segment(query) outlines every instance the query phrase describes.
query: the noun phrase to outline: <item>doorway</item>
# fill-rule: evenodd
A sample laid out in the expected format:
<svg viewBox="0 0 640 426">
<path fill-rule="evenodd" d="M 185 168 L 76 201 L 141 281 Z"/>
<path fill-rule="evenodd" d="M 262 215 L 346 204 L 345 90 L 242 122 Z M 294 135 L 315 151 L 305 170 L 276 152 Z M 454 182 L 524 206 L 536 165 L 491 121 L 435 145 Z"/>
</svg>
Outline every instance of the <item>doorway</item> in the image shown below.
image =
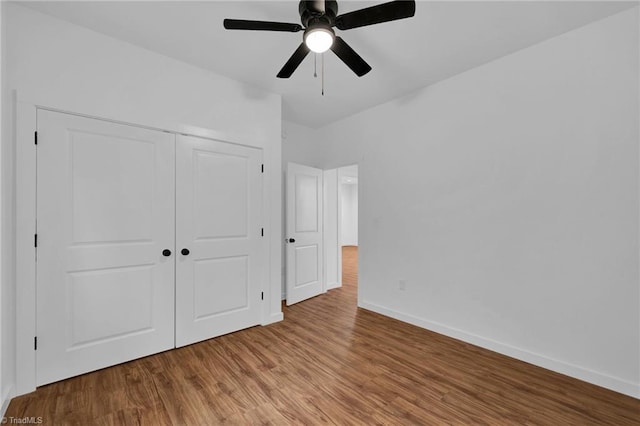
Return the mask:
<svg viewBox="0 0 640 426">
<path fill-rule="evenodd" d="M 325 266 L 327 290 L 343 287 L 346 279 L 353 290 L 357 292 L 358 248 L 358 164 L 323 171 L 324 185 L 324 213 L 323 217 L 324 233 Z M 346 262 L 346 267 L 342 264 Z"/>
<path fill-rule="evenodd" d="M 338 181 L 338 242 L 339 262 L 342 286 L 346 289 L 357 291 L 358 265 L 358 168 L 357 164 L 337 169 Z"/>
</svg>

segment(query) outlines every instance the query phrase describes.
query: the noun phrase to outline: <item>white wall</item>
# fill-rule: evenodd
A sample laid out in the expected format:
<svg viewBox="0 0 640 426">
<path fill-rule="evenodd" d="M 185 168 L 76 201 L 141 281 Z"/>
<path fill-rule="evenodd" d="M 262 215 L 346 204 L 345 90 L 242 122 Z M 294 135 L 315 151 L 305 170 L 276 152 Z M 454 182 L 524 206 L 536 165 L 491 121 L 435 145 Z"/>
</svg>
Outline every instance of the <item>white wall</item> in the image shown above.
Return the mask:
<svg viewBox="0 0 640 426">
<path fill-rule="evenodd" d="M 358 162 L 360 185 L 360 274 L 359 299 L 361 306 L 640 398 L 639 209 L 638 7 L 533 46 L 321 129 L 318 136 L 326 143 L 325 169 Z M 406 291 L 399 290 L 399 280 L 406 280 Z"/>
<path fill-rule="evenodd" d="M 358 184 L 349 184 L 341 183 L 341 246 L 358 246 Z"/>
<path fill-rule="evenodd" d="M 324 158 L 324 147 L 317 141 L 317 130 L 294 123 L 282 120 L 282 154 L 283 170 L 286 170 L 286 162 L 293 162 L 313 167 L 320 168 Z"/>
<path fill-rule="evenodd" d="M 14 90 L 21 101 L 96 116 L 182 132 L 213 137 L 263 148 L 265 165 L 265 231 L 270 253 L 267 289 L 266 322 L 282 319 L 280 299 L 281 267 L 281 96 L 252 88 L 238 82 L 33 11 L 16 4 L 8 4 L 5 11 L 8 37 L 7 56 L 8 61 L 7 80 L 9 89 Z M 15 271 L 10 254 L 15 251 L 16 238 L 7 237 L 6 229 L 14 229 L 15 217 L 3 217 L 3 267 L 13 268 L 3 276 L 3 297 L 15 289 Z M 15 196 L 14 180 L 3 186 L 2 200 L 12 200 Z M 14 145 L 3 139 L 3 154 L 13 155 Z M 15 348 L 15 340 L 3 339 L 3 348 Z M 9 123 L 13 119 L 5 108 L 5 118 Z M 15 322 L 7 324 L 3 327 L 14 330 Z M 15 366 L 7 365 L 9 372 Z"/>
</svg>

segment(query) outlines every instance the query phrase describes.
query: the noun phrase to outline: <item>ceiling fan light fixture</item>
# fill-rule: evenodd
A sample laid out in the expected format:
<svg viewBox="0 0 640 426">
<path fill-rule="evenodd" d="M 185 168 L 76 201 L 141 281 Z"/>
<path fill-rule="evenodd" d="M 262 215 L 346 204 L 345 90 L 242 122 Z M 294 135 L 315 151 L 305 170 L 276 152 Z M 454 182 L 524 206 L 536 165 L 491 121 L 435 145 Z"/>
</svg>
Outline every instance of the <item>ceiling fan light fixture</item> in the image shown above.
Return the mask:
<svg viewBox="0 0 640 426">
<path fill-rule="evenodd" d="M 312 51 L 316 53 L 322 53 L 328 50 L 332 45 L 334 41 L 334 33 L 331 28 L 319 27 L 314 27 L 316 28 L 311 28 L 306 32 L 304 37 L 304 41 L 307 47 Z"/>
</svg>

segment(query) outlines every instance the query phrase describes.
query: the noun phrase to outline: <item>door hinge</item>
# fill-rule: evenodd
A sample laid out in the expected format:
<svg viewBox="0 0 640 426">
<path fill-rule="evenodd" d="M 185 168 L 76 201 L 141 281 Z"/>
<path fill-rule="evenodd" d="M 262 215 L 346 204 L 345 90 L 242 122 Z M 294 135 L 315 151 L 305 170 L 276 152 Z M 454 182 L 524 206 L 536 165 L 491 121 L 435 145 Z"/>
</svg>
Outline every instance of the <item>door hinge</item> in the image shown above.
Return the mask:
<svg viewBox="0 0 640 426">
<path fill-rule="evenodd" d="M 261 300 L 264 300 L 264 292 L 261 292 Z"/>
<path fill-rule="evenodd" d="M 38 133 L 36 130 L 34 133 L 34 142 L 36 146 L 38 143 Z"/>
<path fill-rule="evenodd" d="M 34 247 L 36 247 L 37 249 L 38 245 L 38 235 L 36 234 L 34 234 Z"/>
<path fill-rule="evenodd" d="M 263 238 L 264 234 L 264 228 L 261 228 L 261 235 Z"/>
<path fill-rule="evenodd" d="M 37 350 L 37 336 L 35 336 L 34 339 L 34 350 Z"/>
<path fill-rule="evenodd" d="M 264 173 L 264 164 L 262 164 L 261 167 L 261 173 Z"/>
</svg>

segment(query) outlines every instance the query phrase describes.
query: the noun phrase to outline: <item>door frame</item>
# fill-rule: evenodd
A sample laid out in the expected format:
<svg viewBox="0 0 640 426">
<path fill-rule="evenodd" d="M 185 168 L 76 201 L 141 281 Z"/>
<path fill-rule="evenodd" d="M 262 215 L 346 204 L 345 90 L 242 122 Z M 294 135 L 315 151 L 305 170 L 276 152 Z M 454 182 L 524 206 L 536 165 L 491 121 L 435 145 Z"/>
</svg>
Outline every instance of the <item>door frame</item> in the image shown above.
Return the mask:
<svg viewBox="0 0 640 426">
<path fill-rule="evenodd" d="M 36 265 L 34 241 L 36 230 L 36 148 L 34 137 L 37 127 L 37 110 L 41 109 L 160 131 L 214 140 L 227 143 L 262 149 L 265 168 L 263 178 L 262 205 L 262 220 L 265 232 L 262 247 L 264 259 L 262 275 L 264 279 L 261 284 L 265 297 L 261 312 L 261 325 L 266 325 L 283 320 L 280 300 L 282 280 L 281 261 L 281 201 L 277 196 L 282 197 L 280 168 L 281 152 L 268 144 L 261 144 L 246 140 L 237 140 L 218 131 L 156 118 L 151 120 L 140 117 L 115 117 L 107 112 L 91 110 L 91 114 L 76 112 L 77 104 L 65 108 L 66 100 L 37 102 L 38 96 L 23 96 L 14 90 L 11 94 L 11 110 L 13 114 L 14 132 L 12 137 L 15 148 L 15 181 L 12 188 L 15 192 L 15 259 L 15 280 L 11 287 L 15 292 L 15 388 L 9 391 L 9 398 L 31 392 L 36 389 L 36 356 L 34 347 L 36 334 Z"/>
<path fill-rule="evenodd" d="M 342 219 L 342 214 L 343 210 L 342 201 L 342 177 L 354 177 L 359 183 L 359 166 L 357 162 L 353 164 L 346 165 L 337 168 L 337 192 L 336 190 L 337 198 L 337 248 L 338 270 L 338 280 L 339 286 L 342 286 L 342 226 L 343 228 Z M 356 167 L 356 177 L 345 173 L 345 169 Z M 360 192 L 358 186 L 357 198 L 358 196 L 358 206 L 359 202 Z M 359 209 L 358 211 L 357 223 L 359 228 Z"/>
</svg>

